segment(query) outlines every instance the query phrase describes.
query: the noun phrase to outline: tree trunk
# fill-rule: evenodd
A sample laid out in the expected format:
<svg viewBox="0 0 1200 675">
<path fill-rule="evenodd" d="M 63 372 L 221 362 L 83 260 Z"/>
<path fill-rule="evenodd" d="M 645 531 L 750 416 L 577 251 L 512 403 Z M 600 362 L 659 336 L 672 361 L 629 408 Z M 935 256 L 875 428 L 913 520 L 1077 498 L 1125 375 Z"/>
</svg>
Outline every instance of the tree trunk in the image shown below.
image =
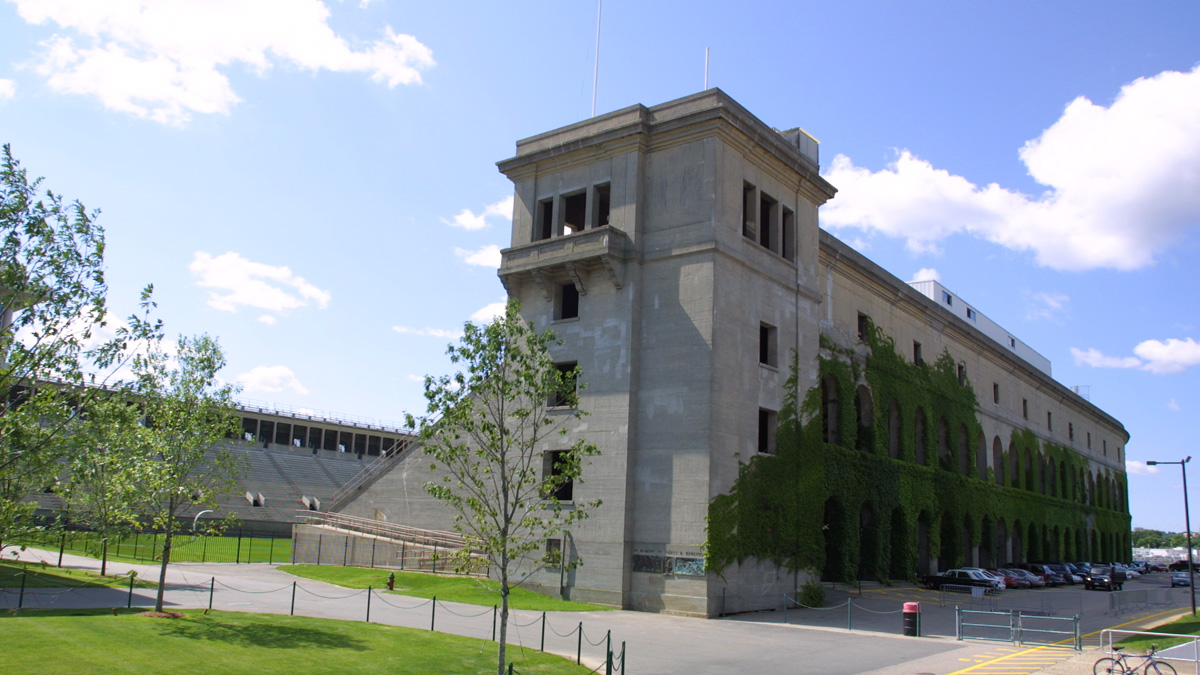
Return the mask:
<svg viewBox="0 0 1200 675">
<path fill-rule="evenodd" d="M 159 582 L 156 599 L 155 612 L 163 612 L 164 602 L 164 598 L 167 570 L 169 562 L 173 535 L 174 523 L 173 517 L 174 513 L 174 501 L 169 502 L 171 508 L 170 513 L 172 517 L 167 519 L 165 523 L 165 531 Z"/>
<path fill-rule="evenodd" d="M 107 537 L 102 539 L 102 560 L 100 574 L 101 576 L 105 576 L 106 572 L 107 556 L 108 541 Z"/>
<path fill-rule="evenodd" d="M 508 600 L 509 596 L 509 588 L 506 568 L 501 570 L 501 599 L 498 662 L 498 675 L 505 675 L 506 662 L 506 649 L 507 627 L 509 612 Z"/>
</svg>

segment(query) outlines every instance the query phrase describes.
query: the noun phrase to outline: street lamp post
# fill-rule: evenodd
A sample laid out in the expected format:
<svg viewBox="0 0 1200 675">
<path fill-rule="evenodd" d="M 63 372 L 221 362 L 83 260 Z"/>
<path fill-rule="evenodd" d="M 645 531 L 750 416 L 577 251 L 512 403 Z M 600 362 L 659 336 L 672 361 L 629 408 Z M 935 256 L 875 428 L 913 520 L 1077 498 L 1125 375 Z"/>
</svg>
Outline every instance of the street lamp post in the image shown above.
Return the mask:
<svg viewBox="0 0 1200 675">
<path fill-rule="evenodd" d="M 1151 461 L 1146 462 L 1148 466 L 1163 464 L 1180 464 L 1183 477 L 1183 488 L 1185 512 L 1185 520 L 1187 547 L 1187 565 L 1189 576 L 1189 586 L 1193 616 L 1197 610 L 1195 588 L 1195 577 L 1193 563 L 1193 553 L 1190 522 L 1190 512 L 1188 504 L 1188 495 L 1186 473 L 1186 465 L 1191 459 L 1190 455 L 1183 460 L 1171 462 Z"/>
</svg>

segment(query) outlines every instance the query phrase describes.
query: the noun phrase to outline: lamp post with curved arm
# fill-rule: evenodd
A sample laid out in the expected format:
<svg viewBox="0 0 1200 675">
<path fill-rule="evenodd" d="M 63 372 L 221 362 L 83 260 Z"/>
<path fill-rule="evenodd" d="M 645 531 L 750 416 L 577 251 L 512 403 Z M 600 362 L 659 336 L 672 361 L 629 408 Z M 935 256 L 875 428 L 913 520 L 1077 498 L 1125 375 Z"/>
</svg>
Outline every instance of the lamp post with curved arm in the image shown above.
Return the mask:
<svg viewBox="0 0 1200 675">
<path fill-rule="evenodd" d="M 1194 616 L 1197 610 L 1195 588 L 1195 580 L 1192 543 L 1186 474 L 1186 465 L 1191 459 L 1190 455 L 1181 461 L 1146 461 L 1147 466 L 1153 466 L 1161 464 L 1180 464 L 1183 477 L 1183 487 L 1187 549 L 1187 565 L 1189 576 L 1189 587 L 1191 598 L 1192 612 Z"/>
</svg>

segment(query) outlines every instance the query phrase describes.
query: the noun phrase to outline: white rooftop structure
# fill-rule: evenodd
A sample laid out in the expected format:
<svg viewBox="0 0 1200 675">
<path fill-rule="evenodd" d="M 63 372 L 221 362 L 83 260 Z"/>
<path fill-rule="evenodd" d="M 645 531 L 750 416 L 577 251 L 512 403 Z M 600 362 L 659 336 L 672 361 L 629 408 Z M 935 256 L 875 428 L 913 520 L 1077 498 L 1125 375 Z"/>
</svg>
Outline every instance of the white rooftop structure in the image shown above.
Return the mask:
<svg viewBox="0 0 1200 675">
<path fill-rule="evenodd" d="M 907 281 L 911 287 L 937 303 L 943 308 L 979 330 L 1011 352 L 1047 375 L 1052 377 L 1051 362 L 1004 328 L 987 317 L 960 297 L 935 280 Z"/>
</svg>

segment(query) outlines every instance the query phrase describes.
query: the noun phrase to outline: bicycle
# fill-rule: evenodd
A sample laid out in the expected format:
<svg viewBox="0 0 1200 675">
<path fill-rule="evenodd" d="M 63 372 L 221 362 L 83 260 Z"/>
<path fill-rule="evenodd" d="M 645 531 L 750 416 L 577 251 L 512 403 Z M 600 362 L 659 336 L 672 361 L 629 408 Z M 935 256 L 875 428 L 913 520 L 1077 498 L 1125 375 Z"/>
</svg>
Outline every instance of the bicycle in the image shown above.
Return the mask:
<svg viewBox="0 0 1200 675">
<path fill-rule="evenodd" d="M 1152 644 L 1147 654 L 1143 655 L 1133 655 L 1133 658 L 1141 658 L 1145 660 L 1131 668 L 1128 660 L 1131 656 L 1120 652 L 1125 648 L 1118 646 L 1112 648 L 1117 658 L 1105 657 L 1100 659 L 1095 662 L 1093 671 L 1095 675 L 1134 675 L 1140 671 L 1147 675 L 1176 675 L 1176 671 L 1172 665 L 1156 658 L 1157 644 Z"/>
</svg>

